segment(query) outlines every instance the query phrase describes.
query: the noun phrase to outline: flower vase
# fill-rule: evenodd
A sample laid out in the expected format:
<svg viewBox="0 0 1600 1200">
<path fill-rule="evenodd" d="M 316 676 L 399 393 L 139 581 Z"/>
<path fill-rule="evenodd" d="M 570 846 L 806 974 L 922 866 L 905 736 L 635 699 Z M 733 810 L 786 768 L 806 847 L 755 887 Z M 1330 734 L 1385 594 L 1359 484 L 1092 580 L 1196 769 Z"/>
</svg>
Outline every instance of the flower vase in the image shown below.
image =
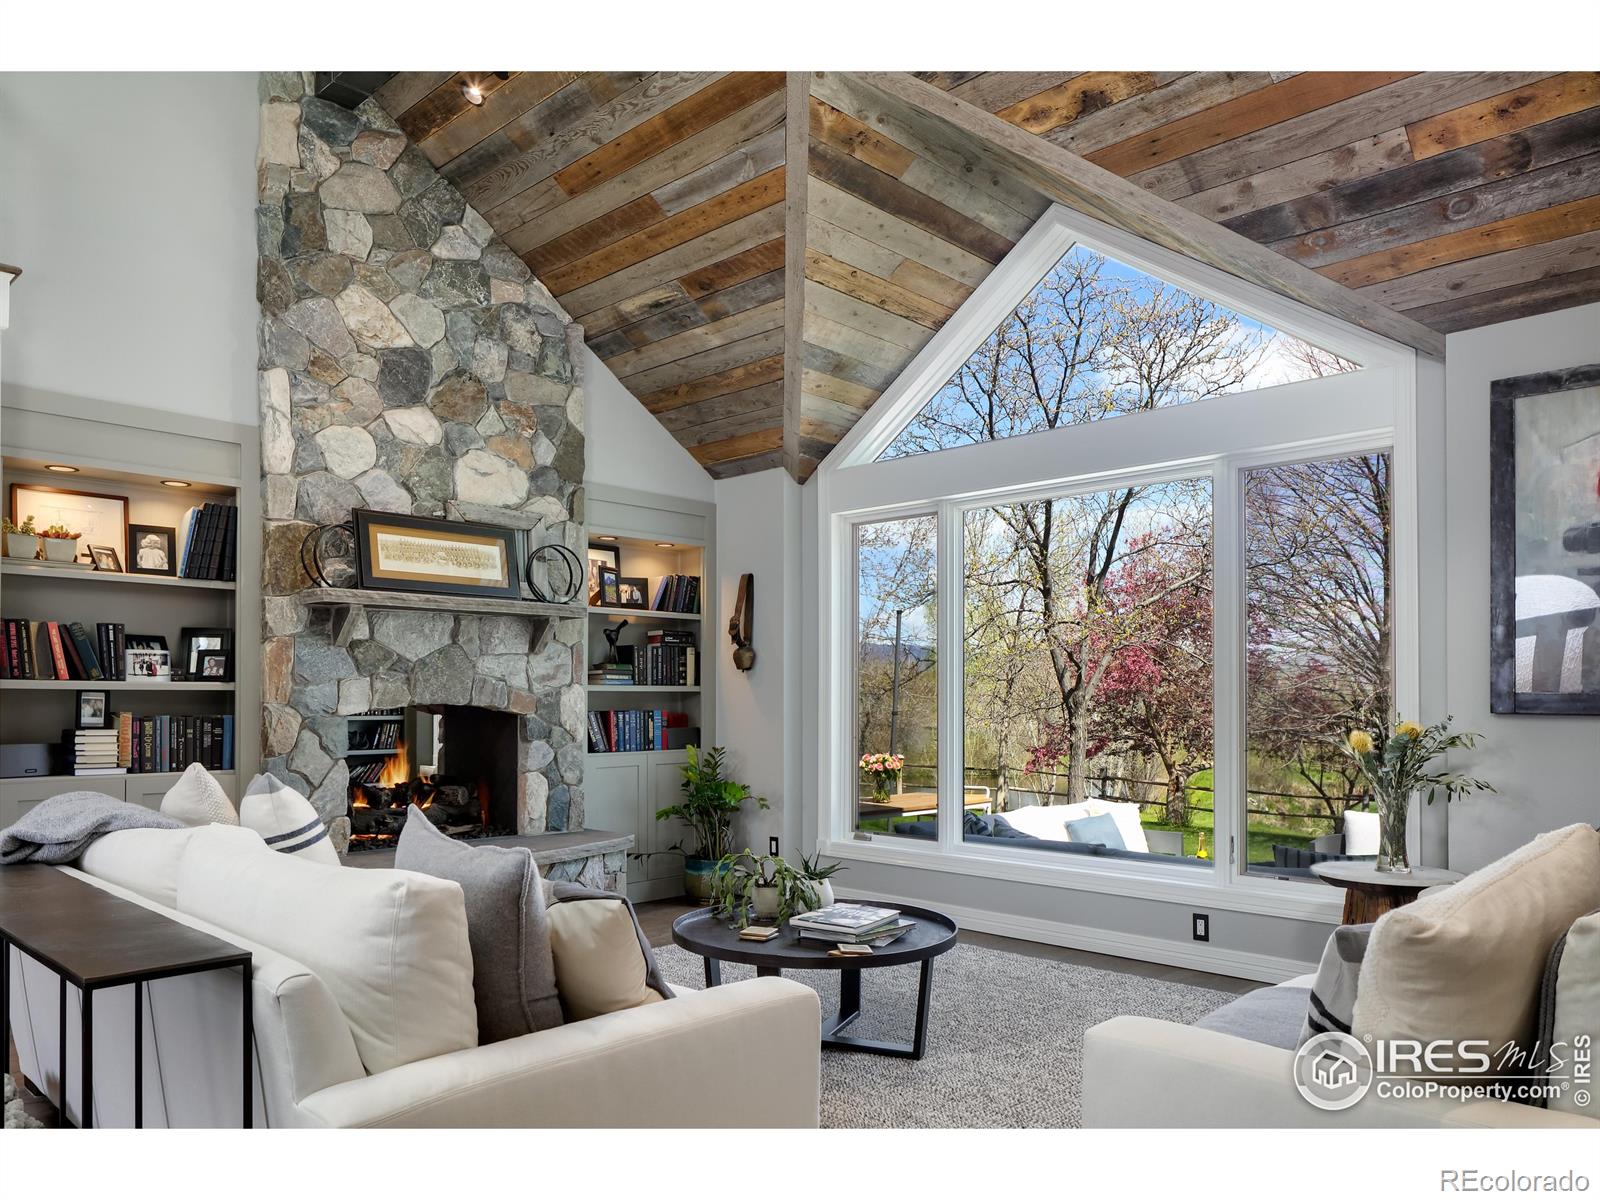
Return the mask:
<svg viewBox="0 0 1600 1200">
<path fill-rule="evenodd" d="M 1407 831 L 1410 795 L 1379 795 L 1377 801 L 1379 821 L 1379 845 L 1375 865 L 1376 871 L 1402 875 L 1411 873 L 1407 844 Z"/>
</svg>

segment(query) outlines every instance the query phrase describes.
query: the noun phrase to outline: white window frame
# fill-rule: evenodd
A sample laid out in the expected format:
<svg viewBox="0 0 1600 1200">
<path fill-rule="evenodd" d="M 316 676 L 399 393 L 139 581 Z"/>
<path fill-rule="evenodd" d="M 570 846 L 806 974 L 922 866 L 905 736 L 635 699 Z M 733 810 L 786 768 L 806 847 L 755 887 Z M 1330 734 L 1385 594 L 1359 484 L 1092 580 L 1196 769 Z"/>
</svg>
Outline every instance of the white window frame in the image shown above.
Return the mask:
<svg viewBox="0 0 1600 1200">
<path fill-rule="evenodd" d="M 1400 711 L 1419 710 L 1416 419 L 1416 352 L 1056 204 L 1045 213 L 818 469 L 819 720 L 817 745 L 818 847 L 832 856 L 981 877 L 1319 921 L 1337 919 L 1337 890 L 1245 874 L 1228 849 L 1244 854 L 1243 506 L 1238 500 L 1241 470 L 1387 449 L 1392 456 L 1394 694 Z M 1216 842 L 1211 870 L 1106 858 L 1086 859 L 965 843 L 961 836 L 964 750 L 961 658 L 964 613 L 961 523 L 965 509 L 1021 499 L 1099 490 L 1121 483 L 1210 476 L 1215 512 L 1213 557 L 1216 743 Z M 876 458 L 1073 244 L 1081 243 L 1140 271 L 1362 365 L 1361 370 L 1058 429 L 880 462 Z M 892 836 L 855 834 L 855 525 L 930 513 L 938 514 L 938 838 L 930 845 Z"/>
</svg>

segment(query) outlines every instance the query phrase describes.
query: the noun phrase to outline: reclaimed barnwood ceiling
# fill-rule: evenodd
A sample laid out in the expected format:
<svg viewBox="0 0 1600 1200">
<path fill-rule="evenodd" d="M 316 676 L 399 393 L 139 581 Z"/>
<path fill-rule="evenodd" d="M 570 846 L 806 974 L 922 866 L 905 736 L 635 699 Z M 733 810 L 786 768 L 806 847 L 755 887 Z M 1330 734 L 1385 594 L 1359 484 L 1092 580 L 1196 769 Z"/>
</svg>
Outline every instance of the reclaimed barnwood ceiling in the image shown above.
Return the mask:
<svg viewBox="0 0 1600 1200">
<path fill-rule="evenodd" d="M 1009 155 L 991 153 L 895 88 L 892 97 L 866 77 L 821 72 L 797 77 L 775 72 L 540 72 L 470 75 L 487 96 L 480 108 L 464 101 L 461 73 L 397 74 L 375 96 L 584 327 L 589 346 L 712 475 L 725 476 L 782 464 L 804 479 L 1051 202 Z M 1600 74 L 1536 72 L 916 72 L 924 83 L 1211 221 L 1432 330 L 1448 332 L 1600 299 Z M 785 114 L 807 114 L 803 132 Z M 804 169 L 802 189 L 785 170 Z"/>
</svg>

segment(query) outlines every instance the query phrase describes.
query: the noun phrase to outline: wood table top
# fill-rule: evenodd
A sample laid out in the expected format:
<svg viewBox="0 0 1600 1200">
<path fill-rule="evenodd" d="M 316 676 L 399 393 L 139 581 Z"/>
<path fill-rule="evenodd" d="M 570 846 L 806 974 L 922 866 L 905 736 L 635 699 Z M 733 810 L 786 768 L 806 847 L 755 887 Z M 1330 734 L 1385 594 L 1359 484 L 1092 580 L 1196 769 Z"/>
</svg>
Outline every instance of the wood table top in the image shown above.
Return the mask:
<svg viewBox="0 0 1600 1200">
<path fill-rule="evenodd" d="M 250 952 L 100 889 L 49 866 L 33 864 L 0 865 L 0 935 L 81 988 L 105 986 L 135 979 L 146 979 L 250 962 Z"/>
<path fill-rule="evenodd" d="M 697 909 L 678 918 L 673 925 L 673 941 L 694 953 L 720 961 L 783 969 L 820 970 L 870 968 L 918 962 L 940 955 L 955 947 L 958 927 L 953 919 L 932 909 L 901 905 L 897 909 L 903 916 L 917 919 L 917 927 L 869 955 L 829 957 L 827 944 L 803 941 L 786 921 L 779 935 L 763 943 L 741 939 L 725 917 L 714 915 L 710 907 Z M 841 900 L 837 903 L 874 903 L 869 901 Z"/>
<path fill-rule="evenodd" d="M 1314 864 L 1309 868 L 1315 876 L 1335 885 L 1352 884 L 1367 887 L 1388 887 L 1401 890 L 1419 890 L 1437 885 L 1456 882 L 1464 877 L 1460 873 L 1438 868 L 1414 868 L 1408 873 L 1379 871 L 1372 862 L 1334 860 Z"/>
</svg>

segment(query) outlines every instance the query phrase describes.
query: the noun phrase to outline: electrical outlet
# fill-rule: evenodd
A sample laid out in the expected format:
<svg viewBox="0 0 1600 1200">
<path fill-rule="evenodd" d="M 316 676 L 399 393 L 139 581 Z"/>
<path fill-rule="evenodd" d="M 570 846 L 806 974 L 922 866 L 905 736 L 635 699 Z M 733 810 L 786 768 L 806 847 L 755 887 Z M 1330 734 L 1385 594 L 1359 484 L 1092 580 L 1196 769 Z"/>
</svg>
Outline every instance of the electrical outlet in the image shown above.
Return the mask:
<svg viewBox="0 0 1600 1200">
<path fill-rule="evenodd" d="M 776 835 L 769 837 L 769 854 L 774 857 L 779 856 L 779 839 Z"/>
<path fill-rule="evenodd" d="M 1193 940 L 1203 942 L 1209 942 L 1209 915 L 1204 913 L 1193 913 L 1192 918 L 1192 932 Z"/>
</svg>

